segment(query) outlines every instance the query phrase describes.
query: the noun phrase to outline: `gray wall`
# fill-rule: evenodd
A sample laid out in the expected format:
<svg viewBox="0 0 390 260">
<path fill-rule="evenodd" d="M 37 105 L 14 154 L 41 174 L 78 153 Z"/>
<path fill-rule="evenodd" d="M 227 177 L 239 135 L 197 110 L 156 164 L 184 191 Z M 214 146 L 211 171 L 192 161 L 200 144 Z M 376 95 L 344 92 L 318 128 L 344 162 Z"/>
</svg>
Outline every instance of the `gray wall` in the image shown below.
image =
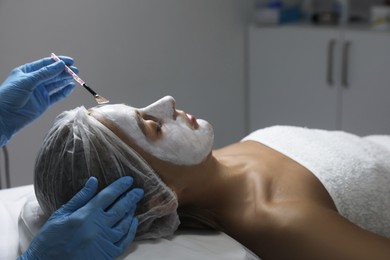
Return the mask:
<svg viewBox="0 0 390 260">
<path fill-rule="evenodd" d="M 215 146 L 218 147 L 238 140 L 246 133 L 245 108 L 245 37 L 251 0 L 83 0 L 0 0 L 0 76 L 1 82 L 13 67 L 49 55 L 52 51 L 59 55 L 68 55 L 74 57 L 82 77 L 100 94 L 107 97 L 114 103 L 127 103 L 137 107 L 146 105 L 167 94 L 174 96 L 177 101 L 177 107 L 206 120 L 214 125 L 216 135 Z M 69 98 L 53 108 L 37 121 L 17 134 L 7 145 L 10 154 L 11 180 L 12 187 L 33 183 L 33 167 L 36 153 L 45 135 L 55 118 L 61 111 L 83 105 L 87 107 L 96 105 L 93 98 L 83 89 L 78 87 Z"/>
</svg>

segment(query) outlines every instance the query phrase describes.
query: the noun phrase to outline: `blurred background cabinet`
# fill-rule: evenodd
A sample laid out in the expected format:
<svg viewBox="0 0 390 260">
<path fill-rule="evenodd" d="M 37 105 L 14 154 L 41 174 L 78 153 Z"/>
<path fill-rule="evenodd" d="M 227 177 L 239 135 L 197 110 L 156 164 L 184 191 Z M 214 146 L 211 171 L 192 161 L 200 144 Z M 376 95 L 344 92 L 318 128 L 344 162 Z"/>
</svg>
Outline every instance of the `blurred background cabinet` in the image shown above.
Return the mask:
<svg viewBox="0 0 390 260">
<path fill-rule="evenodd" d="M 390 122 L 389 118 L 390 108 L 390 34 L 363 29 L 348 29 L 337 27 L 291 26 L 259 27 L 249 27 L 249 126 L 251 130 L 277 124 L 295 125 L 334 130 L 343 130 L 362 135 L 369 134 L 390 134 Z"/>
<path fill-rule="evenodd" d="M 346 73 L 347 86 L 342 85 L 342 96 L 341 123 L 340 128 L 344 130 L 355 132 L 359 134 L 368 134 L 372 133 L 381 134 L 390 134 L 390 41 L 390 33 L 382 33 L 370 31 L 346 31 L 344 39 L 345 43 L 349 46 L 348 64 Z"/>
</svg>

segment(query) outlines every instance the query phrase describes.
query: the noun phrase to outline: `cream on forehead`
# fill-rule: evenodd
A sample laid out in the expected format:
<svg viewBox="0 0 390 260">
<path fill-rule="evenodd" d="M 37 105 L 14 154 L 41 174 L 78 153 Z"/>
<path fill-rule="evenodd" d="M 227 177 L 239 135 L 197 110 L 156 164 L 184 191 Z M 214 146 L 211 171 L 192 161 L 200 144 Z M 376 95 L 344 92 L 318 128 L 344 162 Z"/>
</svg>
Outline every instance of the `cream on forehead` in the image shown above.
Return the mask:
<svg viewBox="0 0 390 260">
<path fill-rule="evenodd" d="M 92 108 L 93 111 L 96 111 L 107 119 L 114 123 L 121 129 L 131 138 L 135 140 L 143 137 L 143 134 L 141 130 L 138 126 L 136 118 L 136 108 L 131 107 L 124 104 L 115 104 L 111 105 L 106 105 Z"/>
</svg>

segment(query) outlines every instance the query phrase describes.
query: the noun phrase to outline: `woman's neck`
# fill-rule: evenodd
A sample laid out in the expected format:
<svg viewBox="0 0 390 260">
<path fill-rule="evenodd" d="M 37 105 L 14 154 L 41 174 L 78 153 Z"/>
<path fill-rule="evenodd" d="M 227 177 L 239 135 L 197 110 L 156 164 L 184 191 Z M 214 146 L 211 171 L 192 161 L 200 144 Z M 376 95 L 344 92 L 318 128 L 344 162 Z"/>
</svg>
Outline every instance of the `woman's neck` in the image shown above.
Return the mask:
<svg viewBox="0 0 390 260">
<path fill-rule="evenodd" d="M 211 153 L 201 164 L 189 167 L 187 166 L 180 167 L 180 171 L 175 170 L 176 174 L 164 179 L 165 182 L 174 190 L 178 197 L 180 205 L 189 205 L 211 210 L 211 211 L 216 212 L 222 211 L 231 206 L 233 202 L 242 199 L 242 189 L 245 184 L 245 167 L 241 167 L 242 165 L 231 164 L 229 160 L 225 160 L 217 157 Z"/>
</svg>

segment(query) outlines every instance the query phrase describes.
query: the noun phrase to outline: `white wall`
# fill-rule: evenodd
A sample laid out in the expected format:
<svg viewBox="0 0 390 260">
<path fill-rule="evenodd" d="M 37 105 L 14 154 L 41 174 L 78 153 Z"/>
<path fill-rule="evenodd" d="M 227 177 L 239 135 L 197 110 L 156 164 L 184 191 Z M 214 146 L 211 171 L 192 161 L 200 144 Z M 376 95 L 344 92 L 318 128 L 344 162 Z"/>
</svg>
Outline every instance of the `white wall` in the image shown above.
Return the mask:
<svg viewBox="0 0 390 260">
<path fill-rule="evenodd" d="M 65 0 L 0 0 L 0 76 L 1 82 L 13 67 L 46 56 L 53 52 L 59 55 L 68 55 L 74 57 L 82 77 L 100 94 L 110 99 L 112 103 L 125 102 L 137 107 L 146 105 L 167 94 L 175 97 L 179 108 L 213 123 L 216 135 L 215 143 L 216 147 L 236 141 L 245 134 L 245 32 L 252 0 Z M 61 111 L 83 105 L 87 107 L 94 106 L 94 100 L 83 88 L 77 88 L 70 98 L 54 107 L 37 121 L 17 134 L 7 145 L 10 154 L 11 180 L 12 187 L 33 183 L 33 167 L 36 153 L 44 136 L 52 124 L 54 119 Z"/>
</svg>

